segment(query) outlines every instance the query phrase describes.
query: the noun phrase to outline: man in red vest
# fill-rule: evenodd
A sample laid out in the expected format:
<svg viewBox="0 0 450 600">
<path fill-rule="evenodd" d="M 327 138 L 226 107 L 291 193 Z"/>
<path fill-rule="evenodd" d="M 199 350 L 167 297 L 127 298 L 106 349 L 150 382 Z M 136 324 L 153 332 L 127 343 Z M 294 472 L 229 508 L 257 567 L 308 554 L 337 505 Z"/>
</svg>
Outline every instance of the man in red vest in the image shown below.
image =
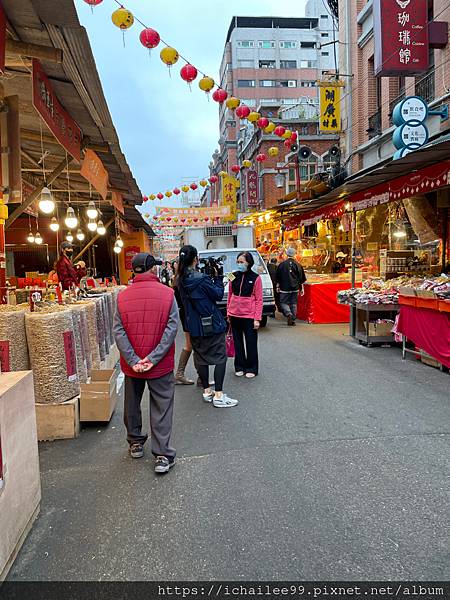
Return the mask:
<svg viewBox="0 0 450 600">
<path fill-rule="evenodd" d="M 175 382 L 173 373 L 174 369 L 175 340 L 179 321 L 179 310 L 172 289 L 160 283 L 156 273 L 156 266 L 163 264 L 148 253 L 139 253 L 132 259 L 132 268 L 135 275 L 132 285 L 119 294 L 114 326 L 114 335 L 121 357 L 121 368 L 125 375 L 125 401 L 124 418 L 131 457 L 140 458 L 144 455 L 143 446 L 149 436 L 142 434 L 141 400 L 147 384 L 150 395 L 150 419 L 152 452 L 156 458 L 155 473 L 167 473 L 175 463 L 176 452 L 170 445 L 172 428 Z"/>
</svg>

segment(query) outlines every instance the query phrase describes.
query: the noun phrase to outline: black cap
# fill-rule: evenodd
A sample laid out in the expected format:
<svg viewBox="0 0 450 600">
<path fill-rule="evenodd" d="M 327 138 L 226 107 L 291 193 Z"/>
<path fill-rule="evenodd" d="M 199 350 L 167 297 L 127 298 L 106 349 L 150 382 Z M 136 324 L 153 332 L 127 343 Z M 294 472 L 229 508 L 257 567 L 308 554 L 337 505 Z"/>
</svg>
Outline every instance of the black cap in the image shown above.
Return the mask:
<svg viewBox="0 0 450 600">
<path fill-rule="evenodd" d="M 132 262 L 132 268 L 134 272 L 138 274 L 146 272 L 152 268 L 157 265 L 162 265 L 162 261 L 157 259 L 148 253 L 138 253 L 133 257 Z"/>
<path fill-rule="evenodd" d="M 63 251 L 66 249 L 73 249 L 73 244 L 67 241 L 63 241 L 61 245 L 60 247 L 62 252 Z"/>
</svg>

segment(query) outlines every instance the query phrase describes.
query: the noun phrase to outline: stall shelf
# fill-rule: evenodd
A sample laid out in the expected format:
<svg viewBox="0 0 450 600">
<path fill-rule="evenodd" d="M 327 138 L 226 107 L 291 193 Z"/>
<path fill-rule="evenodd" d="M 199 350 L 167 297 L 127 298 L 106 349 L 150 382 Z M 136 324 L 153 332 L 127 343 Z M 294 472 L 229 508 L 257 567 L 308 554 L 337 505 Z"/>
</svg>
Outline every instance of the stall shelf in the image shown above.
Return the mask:
<svg viewBox="0 0 450 600">
<path fill-rule="evenodd" d="M 391 331 L 400 306 L 393 304 L 362 304 L 356 303 L 355 306 L 356 315 L 354 336 L 360 344 L 366 344 L 370 347 L 374 343 L 391 343 L 395 341 Z M 376 322 L 382 320 L 392 320 L 392 325 L 381 323 L 382 327 L 378 328 Z"/>
</svg>

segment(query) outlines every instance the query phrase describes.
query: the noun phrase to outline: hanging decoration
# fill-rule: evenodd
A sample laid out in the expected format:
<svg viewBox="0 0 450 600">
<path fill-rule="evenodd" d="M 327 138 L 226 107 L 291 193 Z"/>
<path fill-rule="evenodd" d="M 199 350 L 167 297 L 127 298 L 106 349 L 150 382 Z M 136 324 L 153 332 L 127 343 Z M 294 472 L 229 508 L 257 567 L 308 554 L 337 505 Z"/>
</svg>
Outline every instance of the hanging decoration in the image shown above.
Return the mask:
<svg viewBox="0 0 450 600">
<path fill-rule="evenodd" d="M 284 144 L 285 147 L 289 149 L 291 148 L 292 144 L 292 143 L 291 139 L 285 139 Z"/>
<path fill-rule="evenodd" d="M 292 132 L 290 139 L 293 142 L 297 141 L 298 137 L 298 134 L 296 132 Z"/>
<path fill-rule="evenodd" d="M 163 195 L 162 193 L 158 193 L 157 196 L 158 199 L 161 200 L 165 197 Z"/>
<path fill-rule="evenodd" d="M 271 122 L 269 122 L 269 123 L 265 129 L 264 128 L 265 133 L 269 134 L 273 133 L 276 127 L 275 123 Z"/>
<path fill-rule="evenodd" d="M 279 151 L 278 147 L 274 146 L 273 146 L 269 148 L 268 152 L 269 156 L 274 157 L 278 156 L 279 152 Z"/>
<path fill-rule="evenodd" d="M 282 135 L 281 137 L 286 140 L 290 139 L 292 136 L 292 131 L 288 129 L 286 129 Z"/>
<path fill-rule="evenodd" d="M 149 197 L 149 200 L 154 201 L 156 199 L 156 195 L 155 194 L 151 194 Z"/>
<path fill-rule="evenodd" d="M 251 168 L 252 164 L 253 163 L 249 160 L 244 160 L 242 163 L 242 167 L 245 168 Z"/>
<path fill-rule="evenodd" d="M 207 94 L 209 94 L 214 87 L 215 85 L 214 79 L 208 76 L 204 76 L 199 82 L 199 88 Z"/>
<path fill-rule="evenodd" d="M 265 161 L 267 158 L 267 156 L 263 153 L 259 154 L 256 157 L 257 162 L 261 163 Z"/>
<path fill-rule="evenodd" d="M 208 181 L 204 179 L 203 179 L 199 181 L 200 186 L 204 188 L 205 187 L 208 185 Z"/>
<path fill-rule="evenodd" d="M 84 0 L 85 3 L 92 7 L 97 6 L 104 0 Z"/>
<path fill-rule="evenodd" d="M 125 46 L 125 31 L 129 29 L 134 23 L 134 17 L 132 13 L 124 7 L 121 7 L 115 11 L 112 15 L 112 20 L 113 24 L 117 26 L 122 31 L 123 35 L 123 42 Z"/>
<path fill-rule="evenodd" d="M 240 104 L 241 103 L 239 99 L 235 97 L 232 96 L 226 100 L 226 104 L 227 108 L 231 110 L 235 110 Z"/>
<path fill-rule="evenodd" d="M 250 115 L 251 111 L 249 107 L 244 104 L 241 104 L 241 105 L 237 107 L 235 113 L 237 117 L 241 119 L 245 119 Z"/>
<path fill-rule="evenodd" d="M 161 50 L 160 55 L 161 60 L 169 67 L 169 70 L 179 59 L 179 55 L 177 50 L 171 47 L 166 47 Z"/>
<path fill-rule="evenodd" d="M 260 113 L 253 111 L 248 115 L 247 120 L 252 123 L 256 123 L 260 118 L 261 117 Z"/>
<path fill-rule="evenodd" d="M 212 184 L 216 184 L 218 181 L 218 177 L 216 175 L 212 175 L 209 179 L 209 182 Z"/>
<path fill-rule="evenodd" d="M 213 94 L 212 96 L 214 101 L 219 102 L 217 103 L 223 104 L 227 99 L 228 95 L 226 91 L 220 88 L 218 88 Z"/>
<path fill-rule="evenodd" d="M 188 185 L 183 185 L 182 188 L 181 188 L 184 193 L 188 193 L 190 188 L 189 187 Z"/>
<path fill-rule="evenodd" d="M 181 190 L 177 188 L 174 188 L 173 191 L 173 195 L 174 193 L 177 197 L 181 192 Z"/>
<path fill-rule="evenodd" d="M 231 171 L 236 174 L 237 174 L 241 171 L 241 167 L 238 165 L 234 165 L 231 167 Z"/>
<path fill-rule="evenodd" d="M 264 117 L 262 117 L 257 120 L 257 124 L 258 128 L 263 129 L 264 129 L 268 126 L 270 122 L 268 118 Z"/>
<path fill-rule="evenodd" d="M 286 130 L 283 126 L 279 125 L 274 130 L 274 134 L 280 137 L 282 137 L 284 134 Z"/>
<path fill-rule="evenodd" d="M 166 197 L 169 198 L 173 195 L 171 191 L 166 191 L 165 194 Z"/>
<path fill-rule="evenodd" d="M 194 191 L 197 190 L 198 186 L 196 183 L 192 183 L 190 186 L 190 189 Z"/>
<path fill-rule="evenodd" d="M 156 48 L 159 44 L 161 40 L 158 32 L 151 28 L 146 28 L 141 32 L 139 37 L 141 44 L 145 47 L 150 50 Z"/>
<path fill-rule="evenodd" d="M 187 64 L 181 68 L 180 73 L 181 78 L 185 81 L 190 85 L 197 77 L 198 73 L 198 71 L 193 65 Z"/>
</svg>

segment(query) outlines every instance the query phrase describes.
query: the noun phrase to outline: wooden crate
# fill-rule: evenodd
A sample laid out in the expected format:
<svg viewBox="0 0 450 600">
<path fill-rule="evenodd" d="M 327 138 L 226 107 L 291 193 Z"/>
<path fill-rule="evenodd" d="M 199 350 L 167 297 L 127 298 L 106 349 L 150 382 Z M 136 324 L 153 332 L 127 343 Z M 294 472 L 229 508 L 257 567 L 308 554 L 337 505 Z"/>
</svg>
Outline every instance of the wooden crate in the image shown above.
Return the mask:
<svg viewBox="0 0 450 600">
<path fill-rule="evenodd" d="M 36 414 L 38 438 L 39 441 L 51 441 L 61 439 L 72 439 L 78 437 L 80 430 L 79 407 L 79 398 L 77 397 L 69 401 L 57 404 L 36 404 Z"/>
<path fill-rule="evenodd" d="M 120 373 L 120 368 L 101 371 L 93 371 L 90 383 L 81 384 L 80 407 L 80 422 L 109 422 L 113 414 L 117 404 L 123 393 L 123 385 L 118 386 L 118 380 Z"/>
</svg>

